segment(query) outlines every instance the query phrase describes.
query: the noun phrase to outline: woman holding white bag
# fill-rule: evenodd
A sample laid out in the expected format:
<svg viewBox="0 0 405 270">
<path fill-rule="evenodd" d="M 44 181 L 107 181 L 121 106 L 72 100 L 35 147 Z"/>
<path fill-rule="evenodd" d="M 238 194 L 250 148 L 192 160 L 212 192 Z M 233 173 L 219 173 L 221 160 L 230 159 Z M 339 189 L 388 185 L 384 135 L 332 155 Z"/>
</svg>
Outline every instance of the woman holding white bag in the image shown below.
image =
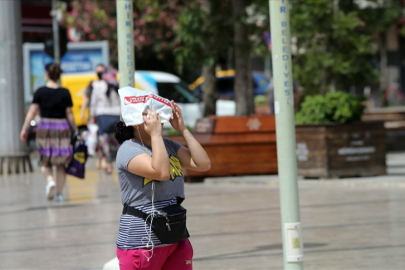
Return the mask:
<svg viewBox="0 0 405 270">
<path fill-rule="evenodd" d="M 209 170 L 211 165 L 209 157 L 199 143 L 185 127 L 181 111 L 177 104 L 161 98 L 145 91 L 143 96 L 127 96 L 126 102 L 120 91 L 121 101 L 121 107 L 131 104 L 146 104 L 151 98 L 152 110 L 148 109 L 146 114 L 139 111 L 134 115 L 123 109 L 122 117 L 124 121 L 117 123 L 115 130 L 115 137 L 121 145 L 118 151 L 116 164 L 122 202 L 124 206 L 117 239 L 117 255 L 121 269 L 162 269 L 191 270 L 193 252 L 192 247 L 188 239 L 189 235 L 185 225 L 186 217 L 185 210 L 180 204 L 184 199 L 184 179 L 183 168 L 191 170 L 204 171 Z M 187 144 L 187 148 L 162 136 L 163 122 L 169 120 L 173 128 L 180 132 Z M 142 123 L 134 125 L 133 118 L 141 119 Z M 171 120 L 167 108 L 173 109 L 173 116 Z M 180 216 L 180 211 L 182 216 L 180 220 L 172 220 L 172 217 Z M 163 219 L 162 228 L 156 227 Z M 163 218 L 162 213 L 168 214 Z"/>
<path fill-rule="evenodd" d="M 105 170 L 107 174 L 112 174 L 112 163 L 115 158 L 116 152 L 118 145 L 113 136 L 115 124 L 119 121 L 120 109 L 120 102 L 116 86 L 112 84 L 103 78 L 107 75 L 106 69 L 102 75 L 100 80 L 93 82 L 93 88 L 90 101 L 90 124 L 97 124 L 98 128 L 98 145 L 103 157 L 105 157 L 107 164 Z"/>
</svg>

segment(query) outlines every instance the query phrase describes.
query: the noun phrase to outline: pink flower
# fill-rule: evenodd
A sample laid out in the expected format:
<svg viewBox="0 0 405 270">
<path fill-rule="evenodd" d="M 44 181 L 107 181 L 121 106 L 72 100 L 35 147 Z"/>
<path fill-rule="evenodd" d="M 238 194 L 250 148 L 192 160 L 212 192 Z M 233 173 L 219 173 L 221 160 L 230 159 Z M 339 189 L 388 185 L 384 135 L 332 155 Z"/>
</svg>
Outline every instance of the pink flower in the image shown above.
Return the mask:
<svg viewBox="0 0 405 270">
<path fill-rule="evenodd" d="M 166 33 L 166 37 L 169 38 L 170 38 L 172 34 L 171 31 L 169 31 Z"/>
<path fill-rule="evenodd" d="M 149 6 L 149 7 L 146 8 L 145 13 L 149 14 L 150 13 L 153 11 L 153 8 Z"/>
<path fill-rule="evenodd" d="M 172 25 L 174 26 L 178 24 L 177 20 L 173 19 L 171 22 Z"/>
<path fill-rule="evenodd" d="M 83 29 L 85 33 L 90 33 L 90 31 L 91 31 L 89 26 L 85 26 L 84 29 Z"/>
<path fill-rule="evenodd" d="M 114 20 L 110 22 L 110 26 L 111 28 L 115 28 L 116 26 L 116 21 Z"/>
<path fill-rule="evenodd" d="M 83 14 L 83 17 L 85 20 L 89 20 L 90 17 L 89 12 L 88 14 L 87 12 Z"/>
<path fill-rule="evenodd" d="M 138 29 L 136 29 L 133 34 L 134 34 L 134 37 L 136 37 L 140 34 L 140 30 Z"/>
<path fill-rule="evenodd" d="M 89 37 L 91 40 L 95 40 L 96 38 L 97 37 L 93 34 L 90 34 Z"/>
<path fill-rule="evenodd" d="M 92 5 L 88 4 L 85 4 L 84 7 L 85 10 L 92 11 L 93 9 Z"/>
<path fill-rule="evenodd" d="M 145 41 L 145 36 L 141 35 L 137 38 L 141 43 Z"/>
<path fill-rule="evenodd" d="M 74 17 L 78 17 L 79 13 L 76 9 L 73 8 L 71 12 L 71 13 Z"/>
<path fill-rule="evenodd" d="M 141 19 L 137 21 L 137 25 L 139 26 L 143 26 L 145 23 L 146 22 L 142 19 Z"/>
</svg>

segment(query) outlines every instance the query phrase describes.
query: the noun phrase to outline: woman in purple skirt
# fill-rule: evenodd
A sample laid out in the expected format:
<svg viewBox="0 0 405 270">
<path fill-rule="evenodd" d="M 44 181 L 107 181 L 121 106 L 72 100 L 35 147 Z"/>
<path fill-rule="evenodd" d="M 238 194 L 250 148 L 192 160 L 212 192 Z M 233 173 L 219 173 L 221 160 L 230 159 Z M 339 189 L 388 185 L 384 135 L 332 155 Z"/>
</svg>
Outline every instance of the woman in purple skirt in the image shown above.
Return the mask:
<svg viewBox="0 0 405 270">
<path fill-rule="evenodd" d="M 63 201 L 62 191 L 66 181 L 66 173 L 65 168 L 72 158 L 73 150 L 71 143 L 72 132 L 77 132 L 77 129 L 71 108 L 73 106 L 71 96 L 68 90 L 59 86 L 58 81 L 62 72 L 59 65 L 54 63 L 46 64 L 46 72 L 47 82 L 45 86 L 38 89 L 34 94 L 33 101 L 25 119 L 20 135 L 20 139 L 25 142 L 27 138 L 27 131 L 31 121 L 35 116 L 39 109 L 41 120 L 37 128 L 36 137 L 36 141 L 37 149 L 40 155 L 40 161 L 41 169 L 47 181 L 46 190 L 46 196 L 48 200 Z M 56 166 L 56 182 L 55 184 L 53 173 L 52 166 Z M 55 195 L 55 188 L 56 190 L 56 198 Z"/>
</svg>

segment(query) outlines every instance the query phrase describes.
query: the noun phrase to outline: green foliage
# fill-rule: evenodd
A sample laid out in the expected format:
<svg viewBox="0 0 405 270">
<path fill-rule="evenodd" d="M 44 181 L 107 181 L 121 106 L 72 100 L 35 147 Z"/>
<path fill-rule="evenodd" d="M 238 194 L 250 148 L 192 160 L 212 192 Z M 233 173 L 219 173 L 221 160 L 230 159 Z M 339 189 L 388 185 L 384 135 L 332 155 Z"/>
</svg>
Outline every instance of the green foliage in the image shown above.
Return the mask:
<svg viewBox="0 0 405 270">
<path fill-rule="evenodd" d="M 296 115 L 296 124 L 318 124 L 338 122 L 339 123 L 346 123 L 356 121 L 360 121 L 361 117 L 364 113 L 365 107 L 362 103 L 362 98 L 355 97 L 345 92 L 338 91 L 336 92 L 330 92 L 324 96 L 320 95 L 311 96 L 307 96 L 301 106 L 301 110 Z"/>
<path fill-rule="evenodd" d="M 193 64 L 206 64 L 213 66 L 220 56 L 226 54 L 226 50 L 231 46 L 233 36 L 232 29 L 232 21 L 230 16 L 231 12 L 231 0 L 218 1 L 210 0 L 203 1 L 188 1 L 185 5 L 180 8 L 180 14 L 178 18 L 178 25 L 176 26 L 177 36 L 176 38 L 177 46 L 174 50 L 176 56 L 176 60 L 180 65 Z"/>
<path fill-rule="evenodd" d="M 268 103 L 268 98 L 266 96 L 262 95 L 258 95 L 254 97 L 254 105 L 267 105 Z"/>
<path fill-rule="evenodd" d="M 379 72 L 373 64 L 377 61 L 377 54 L 382 32 L 386 31 L 389 26 L 396 22 L 401 15 L 402 5 L 401 0 L 380 1 L 372 0 L 368 2 L 381 3 L 380 8 L 370 7 L 361 9 L 353 0 L 338 0 L 338 5 L 334 5 L 335 1 L 327 0 L 293 0 L 290 13 L 291 29 L 292 36 L 296 38 L 296 44 L 298 51 L 293 61 L 294 78 L 302 85 L 306 94 L 326 93 L 330 89 L 349 89 L 354 86 L 360 88 L 378 82 L 379 78 Z"/>
</svg>

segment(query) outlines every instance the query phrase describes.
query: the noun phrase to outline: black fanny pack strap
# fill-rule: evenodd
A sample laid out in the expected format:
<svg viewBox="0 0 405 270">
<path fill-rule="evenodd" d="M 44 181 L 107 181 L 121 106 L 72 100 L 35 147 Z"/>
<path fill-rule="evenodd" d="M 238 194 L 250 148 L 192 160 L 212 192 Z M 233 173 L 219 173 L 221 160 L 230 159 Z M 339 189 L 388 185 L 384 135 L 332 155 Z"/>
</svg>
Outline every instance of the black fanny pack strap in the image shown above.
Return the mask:
<svg viewBox="0 0 405 270">
<path fill-rule="evenodd" d="M 133 207 L 129 206 L 126 204 L 125 203 L 123 209 L 122 214 L 126 214 L 133 215 L 133 216 L 141 218 L 145 220 L 147 218 L 147 214 L 146 214 L 140 210 L 136 209 Z"/>
<path fill-rule="evenodd" d="M 124 204 L 122 214 L 129 214 L 137 217 L 142 218 L 145 220 L 147 218 L 147 214 L 146 214 L 140 210 L 136 209 L 135 208 L 130 206 L 126 204 Z M 177 203 L 179 206 L 184 200 L 184 198 L 178 197 L 176 197 Z"/>
</svg>

